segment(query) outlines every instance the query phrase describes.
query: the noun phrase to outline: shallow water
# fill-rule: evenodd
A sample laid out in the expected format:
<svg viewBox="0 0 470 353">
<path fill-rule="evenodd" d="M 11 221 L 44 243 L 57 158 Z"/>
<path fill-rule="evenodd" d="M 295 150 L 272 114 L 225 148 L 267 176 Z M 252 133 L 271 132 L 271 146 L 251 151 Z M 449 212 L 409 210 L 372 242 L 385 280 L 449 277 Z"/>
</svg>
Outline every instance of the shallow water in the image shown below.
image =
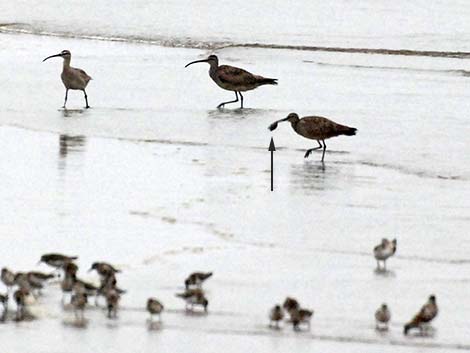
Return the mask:
<svg viewBox="0 0 470 353">
<path fill-rule="evenodd" d="M 95 260 L 107 260 L 123 268 L 119 284 L 127 290 L 118 320 L 108 321 L 101 310 L 88 308 L 86 328 L 74 327 L 72 312 L 61 310 L 59 289 L 53 284 L 31 308 L 37 321 L 1 324 L 2 345 L 9 351 L 25 352 L 24 339 L 38 352 L 126 351 L 182 350 L 215 351 L 214 341 L 234 352 L 255 348 L 259 351 L 309 351 L 406 352 L 468 350 L 469 285 L 469 206 L 470 176 L 467 113 L 469 106 L 467 66 L 463 59 L 359 54 L 252 48 L 228 48 L 215 50 L 221 61 L 279 79 L 279 87 L 262 87 L 245 95 L 246 109 L 214 109 L 219 102 L 233 98 L 231 92 L 222 91 L 210 81 L 205 63 L 184 69 L 186 63 L 206 56 L 209 51 L 198 49 L 10 33 L 2 33 L 0 39 L 1 54 L 0 67 L 16 69 L 0 71 L 4 89 L 0 91 L 1 227 L 5 245 L 0 251 L 2 264 L 17 270 L 33 269 L 41 253 L 57 251 L 80 256 L 81 276 L 97 281 L 86 269 Z M 16 10 L 8 3 L 0 22 L 23 22 L 58 34 L 66 28 L 75 33 L 183 37 L 189 20 L 166 27 L 160 20 L 154 23 L 135 8 L 112 9 L 102 27 L 93 25 L 103 18 L 97 15 L 74 22 L 87 7 L 69 2 L 71 18 L 60 18 L 48 2 L 42 16 L 19 2 Z M 358 129 L 358 136 L 329 139 L 324 166 L 319 152 L 304 160 L 304 150 L 316 145 L 296 135 L 286 123 L 271 133 L 267 125 L 291 113 L 323 115 Z M 315 311 L 311 332 L 295 334 L 289 326 L 278 332 L 268 331 L 266 317 L 269 308 L 290 294 Z M 296 29 L 283 36 L 239 29 L 229 35 L 227 25 L 191 38 L 201 44 L 220 37 L 229 41 L 324 45 L 313 36 L 303 42 L 303 34 L 315 33 L 304 18 Z M 87 90 L 92 109 L 84 110 L 82 94 L 70 92 L 67 110 L 60 109 L 64 92 L 60 79 L 61 60 L 41 62 L 42 58 L 66 48 L 73 52 L 72 65 L 83 68 L 94 78 Z M 214 277 L 208 281 L 209 316 L 187 316 L 174 293 L 182 289 L 183 277 L 195 270 L 214 270 Z M 402 327 L 433 292 L 441 308 L 433 337 L 402 337 Z M 418 25 L 413 41 L 392 41 L 396 29 L 383 27 L 387 47 L 441 50 L 466 50 L 456 41 L 423 42 Z M 388 262 L 390 273 L 376 273 L 371 251 L 382 237 L 398 238 L 398 254 Z M 162 329 L 148 331 L 144 303 L 149 296 L 158 296 L 167 308 Z M 392 309 L 393 323 L 387 335 L 374 331 L 373 312 L 384 300 Z M 348 35 L 325 28 L 333 45 L 383 47 L 372 37 L 351 44 Z M 270 156 L 267 148 L 272 135 L 275 141 L 275 192 L 270 192 Z M 402 16 L 420 20 L 421 11 L 386 17 L 396 24 Z M 379 5 L 371 10 L 356 8 L 354 12 L 382 16 Z M 133 10 L 142 26 L 118 18 L 130 18 Z M 168 7 L 170 14 L 185 6 L 184 1 Z M 266 31 L 277 25 L 268 12 Z M 362 25 L 351 24 L 351 33 L 365 31 Z M 194 20 L 194 30 L 203 26 L 202 20 Z M 104 2 L 93 5 L 96 15 Z M 448 35 L 445 27 L 435 37 Z M 457 4 L 446 11 L 459 12 Z M 230 20 L 249 21 L 249 16 Z"/>
</svg>

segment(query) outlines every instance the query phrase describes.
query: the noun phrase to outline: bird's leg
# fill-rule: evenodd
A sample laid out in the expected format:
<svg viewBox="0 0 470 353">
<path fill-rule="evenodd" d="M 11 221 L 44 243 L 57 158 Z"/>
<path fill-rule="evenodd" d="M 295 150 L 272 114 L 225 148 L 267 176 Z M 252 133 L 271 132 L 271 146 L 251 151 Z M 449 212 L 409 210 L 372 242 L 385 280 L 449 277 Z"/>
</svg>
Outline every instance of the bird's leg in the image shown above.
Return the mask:
<svg viewBox="0 0 470 353">
<path fill-rule="evenodd" d="M 86 107 L 84 108 L 88 108 L 86 109 L 90 108 L 89 103 L 88 105 L 87 95 L 85 89 L 83 89 L 85 99 L 86 103 Z"/>
<path fill-rule="evenodd" d="M 68 96 L 68 89 L 66 89 L 65 98 L 63 108 L 66 109 L 66 104 Z"/>
<path fill-rule="evenodd" d="M 321 162 L 324 162 L 324 157 L 326 149 L 326 144 L 324 140 L 322 140 L 323 142 L 323 152 Z"/>
<path fill-rule="evenodd" d="M 217 107 L 217 108 L 221 108 L 225 106 L 225 104 L 233 103 L 238 102 L 238 94 L 235 90 L 236 100 L 224 102 L 220 103 Z"/>
<path fill-rule="evenodd" d="M 323 147 L 321 144 L 319 140 L 317 140 L 317 141 L 319 145 L 319 147 L 313 148 L 306 151 L 304 158 L 308 158 L 308 157 L 311 153 L 313 151 L 319 149 Z"/>
<path fill-rule="evenodd" d="M 243 109 L 243 97 L 241 93 L 242 92 L 238 92 L 240 96 L 241 100 L 241 109 Z"/>
<path fill-rule="evenodd" d="M 384 266 L 383 269 L 385 273 L 386 271 L 386 260 L 382 261 L 384 262 Z"/>
</svg>

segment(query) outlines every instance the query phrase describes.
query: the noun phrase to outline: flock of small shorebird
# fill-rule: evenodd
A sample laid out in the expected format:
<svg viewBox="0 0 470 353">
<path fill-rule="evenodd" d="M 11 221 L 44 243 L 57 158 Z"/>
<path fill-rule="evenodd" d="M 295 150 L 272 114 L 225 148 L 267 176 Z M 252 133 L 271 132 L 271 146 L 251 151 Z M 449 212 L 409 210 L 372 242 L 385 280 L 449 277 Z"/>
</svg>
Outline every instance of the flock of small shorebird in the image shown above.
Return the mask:
<svg viewBox="0 0 470 353">
<path fill-rule="evenodd" d="M 28 300 L 29 296 L 39 297 L 45 284 L 57 275 L 61 278 L 60 285 L 62 292 L 62 306 L 68 304 L 73 306 L 77 325 L 85 323 L 84 312 L 90 296 L 95 296 L 95 305 L 99 306 L 99 298 L 103 297 L 106 303 L 107 317 L 112 318 L 117 317 L 120 299 L 126 291 L 118 287 L 116 275 L 120 270 L 107 262 L 94 262 L 89 269 L 98 273 L 101 282 L 98 286 L 77 277 L 78 267 L 75 261 L 78 257 L 53 253 L 43 255 L 38 263 L 44 263 L 54 268 L 56 273 L 45 273 L 36 271 L 24 272 L 14 272 L 5 267 L 1 271 L 1 280 L 7 288 L 7 294 L 0 294 L 0 301 L 4 307 L 1 320 L 7 321 L 9 296 L 13 291 L 13 298 L 16 304 L 16 312 L 15 321 L 25 320 Z M 287 297 L 282 305 L 275 305 L 269 312 L 269 327 L 279 329 L 279 323 L 286 319 L 285 311 L 289 316 L 286 320 L 292 324 L 295 331 L 301 330 L 301 326 L 307 326 L 310 330 L 310 321 L 314 314 L 313 310 L 302 308 L 295 298 Z M 202 287 L 203 282 L 212 276 L 212 272 L 194 272 L 188 276 L 184 282 L 185 291 L 175 295 L 186 301 L 186 311 L 193 312 L 196 307 L 201 307 L 207 314 L 209 302 Z M 405 336 L 410 329 L 417 328 L 422 333 L 429 328 L 429 323 L 439 314 L 435 296 L 431 295 L 428 301 L 414 317 L 403 327 Z M 374 256 L 377 261 L 377 270 L 386 272 L 386 260 L 395 254 L 397 247 L 397 239 L 391 240 L 385 239 L 373 249 Z M 376 326 L 377 330 L 387 330 L 391 315 L 390 310 L 386 304 L 382 304 L 375 313 Z M 150 315 L 149 324 L 153 325 L 153 316 L 158 315 L 160 324 L 164 305 L 157 299 L 152 297 L 147 300 L 146 308 Z M 68 295 L 69 302 L 65 303 Z"/>
<path fill-rule="evenodd" d="M 96 270 L 100 277 L 100 285 L 96 286 L 77 278 L 78 267 L 74 261 L 78 258 L 57 254 L 46 254 L 41 257 L 41 261 L 55 268 L 62 273 L 61 286 L 63 294 L 62 301 L 64 305 L 66 296 L 70 294 L 70 303 L 73 307 L 77 321 L 84 321 L 84 312 L 89 296 L 95 296 L 96 306 L 100 296 L 105 298 L 108 318 L 116 317 L 121 295 L 126 292 L 117 286 L 116 274 L 120 271 L 110 264 L 103 262 L 95 262 L 89 270 Z M 240 68 L 226 65 L 219 66 L 217 55 L 210 55 L 207 59 L 194 61 L 186 65 L 186 67 L 195 63 L 205 62 L 210 64 L 209 75 L 216 84 L 223 89 L 235 92 L 236 100 L 219 103 L 218 108 L 222 108 L 227 104 L 239 102 L 243 108 L 243 93 L 263 85 L 277 85 L 277 79 L 267 78 L 252 74 Z M 295 113 L 291 113 L 286 118 L 276 121 L 269 126 L 269 130 L 274 131 L 280 122 L 289 122 L 296 133 L 304 137 L 318 142 L 318 146 L 307 150 L 304 157 L 308 157 L 313 150 L 323 149 L 321 162 L 323 163 L 326 149 L 325 139 L 341 135 L 354 136 L 357 129 L 336 123 L 324 117 L 310 116 L 301 118 Z M 0 295 L 0 301 L 4 306 L 2 318 L 6 320 L 8 309 L 8 299 L 13 287 L 17 287 L 13 294 L 17 307 L 16 320 L 24 320 L 27 297 L 35 292 L 36 297 L 47 281 L 56 276 L 36 271 L 15 273 L 4 267 L 1 272 L 1 280 L 7 287 L 8 291 L 6 295 Z M 279 328 L 279 323 L 285 319 L 285 312 L 289 315 L 288 322 L 292 323 L 294 330 L 300 330 L 301 324 L 310 327 L 310 321 L 313 316 L 314 311 L 302 308 L 297 300 L 288 296 L 282 305 L 275 305 L 269 313 L 270 327 Z M 85 71 L 70 66 L 71 52 L 64 49 L 61 53 L 47 57 L 43 61 L 55 57 L 63 57 L 63 69 L 61 78 L 66 90 L 63 108 L 65 109 L 69 90 L 79 90 L 83 91 L 87 109 L 89 108 L 88 99 L 85 89 L 91 78 Z M 207 313 L 209 303 L 201 284 L 213 274 L 197 272 L 191 274 L 185 281 L 185 291 L 176 295 L 186 301 L 186 310 L 193 311 L 195 306 L 200 306 Z M 422 333 L 437 315 L 438 309 L 435 296 L 431 295 L 427 302 L 415 316 L 403 327 L 406 335 L 410 329 L 418 328 Z M 385 271 L 387 259 L 396 253 L 397 241 L 384 239 L 373 250 L 378 270 Z M 388 324 L 391 319 L 391 312 L 386 304 L 382 304 L 375 313 L 376 328 L 382 330 L 388 329 Z M 155 298 L 149 298 L 146 307 L 152 323 L 153 315 L 160 316 L 165 306 Z"/>
</svg>

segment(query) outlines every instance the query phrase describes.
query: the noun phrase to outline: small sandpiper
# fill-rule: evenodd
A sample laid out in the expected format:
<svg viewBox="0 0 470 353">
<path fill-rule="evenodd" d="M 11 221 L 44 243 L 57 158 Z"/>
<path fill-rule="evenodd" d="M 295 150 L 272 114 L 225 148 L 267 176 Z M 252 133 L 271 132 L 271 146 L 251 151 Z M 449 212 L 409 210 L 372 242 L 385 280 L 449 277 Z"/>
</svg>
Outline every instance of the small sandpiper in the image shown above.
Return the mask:
<svg viewBox="0 0 470 353">
<path fill-rule="evenodd" d="M 9 270 L 8 268 L 4 267 L 1 271 L 1 279 L 7 288 L 7 290 L 10 294 L 10 292 L 12 288 L 15 284 L 15 273 Z"/>
<path fill-rule="evenodd" d="M 309 310 L 300 308 L 296 309 L 294 309 L 289 312 L 290 316 L 290 321 L 291 321 L 293 325 L 293 329 L 296 331 L 300 330 L 300 325 L 303 324 L 307 324 L 309 331 L 310 329 L 310 323 L 311 319 L 313 316 L 313 310 Z"/>
<path fill-rule="evenodd" d="M 75 316 L 77 323 L 83 323 L 85 319 L 84 316 L 84 312 L 88 299 L 86 292 L 76 292 L 72 295 L 71 299 L 71 303 L 73 307 Z"/>
<path fill-rule="evenodd" d="M 391 318 L 391 313 L 387 305 L 387 304 L 384 303 L 377 309 L 375 313 L 376 327 L 377 330 L 388 330 L 388 324 Z"/>
<path fill-rule="evenodd" d="M 385 238 L 383 238 L 381 244 L 375 246 L 373 250 L 374 256 L 377 261 L 377 270 L 380 271 L 386 271 L 386 260 L 390 257 L 395 254 L 397 247 L 397 240 L 393 238 L 392 242 Z M 381 260 L 383 263 L 383 268 L 381 268 L 380 263 Z"/>
<path fill-rule="evenodd" d="M 107 292 L 106 297 L 106 301 L 108 312 L 108 318 L 116 318 L 117 316 L 117 312 L 120 299 L 120 295 L 119 294 L 115 289 L 112 289 Z"/>
<path fill-rule="evenodd" d="M 300 306 L 297 300 L 291 297 L 287 297 L 284 302 L 283 304 L 283 308 L 289 313 L 294 310 L 296 310 L 300 309 Z"/>
<path fill-rule="evenodd" d="M 279 328 L 279 322 L 283 320 L 284 316 L 284 314 L 283 310 L 280 305 L 275 305 L 271 310 L 269 316 L 270 321 L 269 326 L 270 327 Z M 273 324 L 274 322 L 274 326 Z"/>
<path fill-rule="evenodd" d="M 103 278 L 103 277 L 107 277 L 110 275 L 121 272 L 121 271 L 117 269 L 112 265 L 108 263 L 104 262 L 94 262 L 91 267 L 88 271 L 96 270 L 99 275 Z"/>
<path fill-rule="evenodd" d="M 189 311 L 187 310 L 193 311 L 195 305 L 198 305 L 203 307 L 205 312 L 207 312 L 208 305 L 209 303 L 202 290 L 197 288 L 195 289 L 189 289 L 182 293 L 179 293 L 175 295 L 185 300 L 186 302 L 186 310 Z"/>
<path fill-rule="evenodd" d="M 68 263 L 72 262 L 77 259 L 78 259 L 78 256 L 68 256 L 61 254 L 53 253 L 49 253 L 51 254 L 46 254 L 42 255 L 38 263 L 38 264 L 42 262 L 43 262 L 52 267 L 56 268 L 58 270 L 62 268 Z"/>
<path fill-rule="evenodd" d="M 432 294 L 425 305 L 423 305 L 419 313 L 415 315 L 411 321 L 404 326 L 404 334 L 407 335 L 409 330 L 413 328 L 419 328 L 422 334 L 423 333 L 427 325 L 437 316 L 438 312 L 438 307 L 436 301 L 436 297 Z"/>
<path fill-rule="evenodd" d="M 204 273 L 202 272 L 195 272 L 191 274 L 190 274 L 185 281 L 185 285 L 186 289 L 188 289 L 192 286 L 196 286 L 197 288 L 201 288 L 203 282 L 212 276 L 214 274 L 211 272 Z"/>
<path fill-rule="evenodd" d="M 147 304 L 146 308 L 150 315 L 150 321 L 152 324 L 153 320 L 153 315 L 158 315 L 159 319 L 159 322 L 161 322 L 161 314 L 164 309 L 164 307 L 162 303 L 155 298 L 150 298 L 147 300 Z"/>
<path fill-rule="evenodd" d="M 54 274 L 48 274 L 41 272 L 35 271 L 31 271 L 26 273 L 29 282 L 35 284 L 42 285 L 51 279 L 55 278 Z"/>
<path fill-rule="evenodd" d="M 8 294 L 0 294 L 0 302 L 3 306 L 3 310 L 2 315 L 0 318 L 1 321 L 5 321 L 7 312 L 8 310 L 8 301 L 9 299 Z"/>
<path fill-rule="evenodd" d="M 16 303 L 17 309 L 16 317 L 17 321 L 23 320 L 25 317 L 25 313 L 26 299 L 29 294 L 29 291 L 25 288 L 20 287 L 20 288 L 15 291 L 13 296 Z"/>
<path fill-rule="evenodd" d="M 106 298 L 108 292 L 112 290 L 114 290 L 120 295 L 126 293 L 126 292 L 127 291 L 122 289 L 117 286 L 117 281 L 115 276 L 114 273 L 111 273 L 106 276 L 101 278 L 101 283 L 96 295 L 95 300 L 95 305 L 98 306 L 99 302 L 98 303 L 99 296 L 102 296 Z"/>
</svg>

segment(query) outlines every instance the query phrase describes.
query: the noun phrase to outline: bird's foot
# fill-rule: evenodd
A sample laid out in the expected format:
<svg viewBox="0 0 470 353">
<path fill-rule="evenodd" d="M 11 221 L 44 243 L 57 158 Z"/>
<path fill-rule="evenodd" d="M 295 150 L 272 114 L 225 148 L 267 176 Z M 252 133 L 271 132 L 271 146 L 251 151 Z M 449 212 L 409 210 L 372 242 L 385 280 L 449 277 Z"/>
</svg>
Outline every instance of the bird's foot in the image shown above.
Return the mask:
<svg viewBox="0 0 470 353">
<path fill-rule="evenodd" d="M 311 153 L 311 150 L 307 150 L 304 156 L 304 158 L 308 158 Z"/>
<path fill-rule="evenodd" d="M 85 109 L 89 109 L 91 107 L 88 105 L 86 105 Z"/>
<path fill-rule="evenodd" d="M 225 104 L 226 103 L 222 103 L 218 105 L 217 108 L 218 109 L 224 108 Z"/>
</svg>

